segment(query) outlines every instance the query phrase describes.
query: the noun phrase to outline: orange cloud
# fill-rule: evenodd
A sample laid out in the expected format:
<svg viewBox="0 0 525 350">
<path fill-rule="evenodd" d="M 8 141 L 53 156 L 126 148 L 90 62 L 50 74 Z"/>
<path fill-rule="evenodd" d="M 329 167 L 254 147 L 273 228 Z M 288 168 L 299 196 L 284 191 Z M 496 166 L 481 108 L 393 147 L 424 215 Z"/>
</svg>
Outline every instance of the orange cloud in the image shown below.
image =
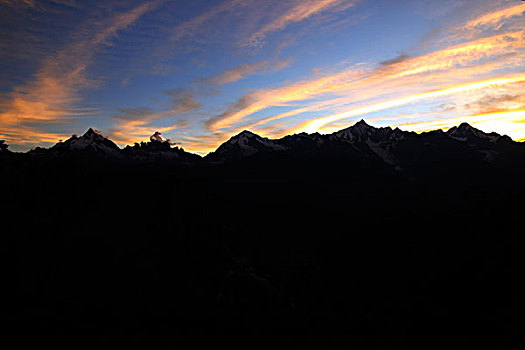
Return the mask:
<svg viewBox="0 0 525 350">
<path fill-rule="evenodd" d="M 23 143 L 23 136 L 18 132 L 12 132 L 15 127 L 34 137 L 41 137 L 41 141 L 46 141 L 49 134 L 41 132 L 37 127 L 28 124 L 41 123 L 69 123 L 76 117 L 82 116 L 92 111 L 77 107 L 81 100 L 80 91 L 84 88 L 93 86 L 94 82 L 89 80 L 85 75 L 85 70 L 94 54 L 95 49 L 115 35 L 120 30 L 125 28 L 159 4 L 159 1 L 151 1 L 140 5 L 127 12 L 114 16 L 103 23 L 98 31 L 88 33 L 83 40 L 70 44 L 53 56 L 45 58 L 42 62 L 40 68 L 26 84 L 14 87 L 11 92 L 0 95 L 0 133 L 7 135 L 9 140 L 17 142 L 14 138 L 18 137 Z"/>
<path fill-rule="evenodd" d="M 182 129 L 187 127 L 189 123 L 184 120 L 179 120 L 172 122 L 170 126 L 160 127 L 151 125 L 152 122 L 186 113 L 198 109 L 202 107 L 201 103 L 194 98 L 190 89 L 174 89 L 170 90 L 165 90 L 164 94 L 168 96 L 171 100 L 167 110 L 160 112 L 155 112 L 150 108 L 146 107 L 126 108 L 117 109 L 117 114 L 113 116 L 115 122 L 110 131 L 110 136 L 117 142 L 123 144 L 138 142 L 151 135 L 154 131 L 167 132 L 177 129 Z"/>
<path fill-rule="evenodd" d="M 235 105 L 231 107 L 224 113 L 210 119 L 207 123 L 208 128 L 213 131 L 227 128 L 264 109 L 277 106 L 286 106 L 294 102 L 307 100 L 321 95 L 330 94 L 345 95 L 347 103 L 368 98 L 376 97 L 380 94 L 392 93 L 398 91 L 402 88 L 417 89 L 427 88 L 433 84 L 438 86 L 460 78 L 464 80 L 490 72 L 507 65 L 511 66 L 522 60 L 525 45 L 524 32 L 520 31 L 497 35 L 437 51 L 424 55 L 410 58 L 405 56 L 399 59 L 386 62 L 376 69 L 367 72 L 364 67 L 357 65 L 334 74 L 327 75 L 310 80 L 301 81 L 282 87 L 270 90 L 261 90 L 242 96 Z M 485 59 L 487 63 L 479 63 Z M 303 107 L 298 110 L 305 111 Z M 274 120 L 273 116 L 268 121 Z"/>
<path fill-rule="evenodd" d="M 221 73 L 215 76 L 205 79 L 205 81 L 213 85 L 222 85 L 234 82 L 244 78 L 248 75 L 252 74 L 257 71 L 268 67 L 268 62 L 264 61 L 256 62 L 256 63 L 240 65 L 230 69 L 228 69 Z"/>
<path fill-rule="evenodd" d="M 307 121 L 300 127 L 302 131 L 311 132 L 322 131 L 324 126 L 337 121 L 353 117 L 383 110 L 408 104 L 423 100 L 446 96 L 473 90 L 477 90 L 496 85 L 517 83 L 525 81 L 525 74 L 514 76 L 502 77 L 453 86 L 434 91 L 429 91 L 382 102 L 332 115 Z"/>
<path fill-rule="evenodd" d="M 392 60 L 383 62 L 378 68 L 363 64 L 357 64 L 338 72 L 292 83 L 288 85 L 271 89 L 263 89 L 244 95 L 223 113 L 209 119 L 206 124 L 210 131 L 221 136 L 197 140 L 193 142 L 208 145 L 246 128 L 255 128 L 262 131 L 265 136 L 281 136 L 287 133 L 299 131 L 325 131 L 349 117 L 402 106 L 416 102 L 444 97 L 466 101 L 479 99 L 488 91 L 493 91 L 523 83 L 523 74 L 508 74 L 524 64 L 525 32 L 515 21 L 523 11 L 523 3 L 474 18 L 453 29 L 441 44 L 459 39 L 468 41 L 417 56 L 402 55 Z M 250 42 L 256 45 L 273 31 L 282 30 L 288 25 L 341 4 L 336 1 L 321 1 L 316 8 L 308 7 L 313 2 L 305 1 L 303 10 L 295 12 L 302 4 L 297 5 L 269 23 L 250 37 Z M 307 112 L 320 112 L 328 110 L 332 112 L 329 116 L 292 125 L 285 129 L 275 130 L 276 126 L 268 127 L 264 125 L 280 119 L 295 117 Z M 266 118 L 257 118 L 256 113 L 272 107 L 292 107 L 292 109 Z M 494 30 L 500 30 L 505 22 L 507 32 L 494 34 Z M 334 109 L 346 108 L 335 114 Z M 487 37 L 487 29 L 491 29 L 491 35 Z M 425 114 L 426 119 L 431 114 Z"/>
<path fill-rule="evenodd" d="M 525 10 L 525 3 L 521 3 L 516 5 L 493 12 L 474 19 L 466 23 L 462 28 L 469 29 L 479 27 L 491 27 L 495 29 L 500 29 L 503 25 L 505 20 L 507 20 L 512 17 L 521 16 Z"/>
<path fill-rule="evenodd" d="M 16 146 L 23 146 L 28 147 L 35 146 L 39 146 L 43 143 L 48 143 L 53 144 L 60 140 L 69 138 L 72 135 L 67 135 L 63 133 L 58 133 L 42 131 L 32 127 L 15 125 L 17 126 L 5 126 L 0 129 L 0 139 L 5 140 L 9 144 L 13 144 Z"/>
<path fill-rule="evenodd" d="M 485 38 L 437 51 L 423 56 L 403 60 L 389 67 L 399 72 L 392 74 L 391 78 L 402 77 L 407 75 L 418 74 L 433 71 L 449 69 L 458 66 L 464 66 L 489 57 L 512 52 L 522 51 L 525 46 L 525 31 L 521 31 L 511 32 Z"/>
<path fill-rule="evenodd" d="M 150 121 L 137 120 L 133 120 L 120 123 L 116 126 L 109 129 L 108 136 L 114 141 L 122 146 L 123 146 L 146 140 L 156 131 L 162 133 L 166 133 L 178 129 L 186 128 L 189 124 L 185 121 L 178 121 L 170 125 L 162 127 L 153 126 L 149 125 Z"/>
<path fill-rule="evenodd" d="M 466 122 L 486 132 L 497 132 L 501 134 L 507 135 L 516 140 L 521 140 L 525 138 L 525 110 L 520 110 L 516 111 L 508 111 L 493 113 L 479 114 L 466 117 L 450 118 L 446 119 L 416 122 L 405 124 L 394 125 L 401 129 L 410 131 L 423 132 L 438 129 L 447 129 L 457 125 L 462 122 Z"/>
</svg>

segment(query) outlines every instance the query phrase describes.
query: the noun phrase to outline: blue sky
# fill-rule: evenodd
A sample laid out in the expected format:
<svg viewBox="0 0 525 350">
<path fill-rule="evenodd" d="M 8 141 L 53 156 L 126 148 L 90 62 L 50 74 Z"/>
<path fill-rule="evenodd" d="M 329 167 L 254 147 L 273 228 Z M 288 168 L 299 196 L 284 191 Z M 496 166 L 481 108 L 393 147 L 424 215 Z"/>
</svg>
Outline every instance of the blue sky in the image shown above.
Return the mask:
<svg viewBox="0 0 525 350">
<path fill-rule="evenodd" d="M 205 154 L 233 135 L 244 129 L 272 138 L 303 131 L 328 133 L 350 125 L 363 118 L 374 126 L 397 126 L 403 129 L 418 131 L 450 127 L 466 121 L 483 130 L 507 134 L 517 140 L 525 139 L 525 39 L 524 2 L 515 0 L 420 1 L 354 0 L 248 0 L 194 1 L 158 0 L 142 1 L 0 0 L 0 139 L 5 139 L 12 149 L 22 151 L 37 146 L 47 146 L 94 126 L 122 146 L 147 139 L 156 131 L 190 151 Z"/>
</svg>

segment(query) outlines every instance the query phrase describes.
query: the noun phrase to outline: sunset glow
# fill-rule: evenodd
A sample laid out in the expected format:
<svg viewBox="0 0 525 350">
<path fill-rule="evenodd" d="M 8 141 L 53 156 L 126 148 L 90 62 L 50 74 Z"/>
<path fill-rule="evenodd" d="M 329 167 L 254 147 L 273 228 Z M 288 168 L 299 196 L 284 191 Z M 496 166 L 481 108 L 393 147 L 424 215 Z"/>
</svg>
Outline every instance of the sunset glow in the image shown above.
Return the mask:
<svg viewBox="0 0 525 350">
<path fill-rule="evenodd" d="M 12 150 L 24 151 L 37 146 L 49 146 L 60 140 L 94 127 L 122 146 L 146 140 L 156 131 L 180 144 L 185 150 L 202 154 L 212 151 L 231 136 L 245 129 L 273 138 L 299 132 L 334 132 L 364 118 L 375 126 L 389 126 L 419 132 L 440 128 L 446 129 L 466 121 L 485 131 L 506 134 L 516 140 L 525 140 L 525 3 L 516 0 L 426 1 L 405 2 L 353 0 L 307 0 L 279 1 L 231 0 L 188 2 L 161 0 L 104 3 L 100 2 L 31 0 L 27 1 L 0 1 L 1 27 L 0 61 L 3 67 L 0 94 L 0 139 L 7 142 Z"/>
</svg>

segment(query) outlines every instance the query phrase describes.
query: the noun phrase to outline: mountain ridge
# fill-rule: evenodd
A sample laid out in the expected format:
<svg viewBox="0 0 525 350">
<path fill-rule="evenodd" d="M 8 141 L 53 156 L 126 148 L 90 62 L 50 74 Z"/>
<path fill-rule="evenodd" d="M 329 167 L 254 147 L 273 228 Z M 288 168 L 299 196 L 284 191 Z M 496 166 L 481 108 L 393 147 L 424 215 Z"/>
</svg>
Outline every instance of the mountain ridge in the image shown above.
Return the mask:
<svg viewBox="0 0 525 350">
<path fill-rule="evenodd" d="M 265 138 L 249 130 L 243 130 L 218 146 L 216 150 L 203 156 L 186 151 L 181 147 L 176 146 L 168 139 L 163 139 L 158 131 L 150 137 L 150 141 L 138 143 L 121 148 L 98 130 L 90 128 L 81 136 L 75 135 L 48 148 L 39 147 L 24 153 L 14 153 L 7 150 L 7 145 L 3 142 L 3 149 L 12 154 L 28 154 L 35 157 L 48 158 L 80 155 L 84 157 L 114 159 L 125 161 L 173 162 L 185 166 L 200 164 L 221 164 L 241 161 L 245 159 L 257 156 L 271 157 L 277 154 L 304 156 L 315 154 L 348 154 L 357 152 L 370 158 L 376 158 L 400 171 L 405 157 L 401 155 L 404 144 L 414 144 L 410 147 L 427 147 L 432 145 L 443 148 L 449 141 L 454 143 L 445 147 L 467 148 L 475 151 L 483 156 L 486 161 L 494 161 L 506 146 L 524 144 L 514 141 L 506 135 L 500 135 L 494 132 L 486 133 L 466 123 L 455 126 L 446 131 L 439 129 L 421 133 L 403 131 L 398 128 L 371 126 L 362 119 L 351 126 L 329 134 L 303 133 L 292 134 L 276 139 Z"/>
<path fill-rule="evenodd" d="M 232 136 L 226 141 L 219 145 L 216 150 L 207 154 L 207 155 L 217 151 L 223 146 L 234 143 L 238 141 L 242 143 L 247 139 L 251 139 L 264 140 L 270 143 L 288 138 L 305 136 L 310 137 L 325 137 L 330 136 L 351 141 L 363 141 L 372 136 L 383 136 L 387 135 L 397 137 L 401 137 L 404 135 L 423 135 L 441 131 L 460 140 L 469 135 L 487 139 L 492 142 L 496 142 L 500 139 L 517 143 L 522 143 L 514 140 L 506 135 L 501 135 L 495 132 L 487 133 L 476 128 L 465 122 L 450 128 L 446 131 L 439 129 L 418 133 L 411 131 L 403 131 L 397 127 L 393 128 L 388 126 L 384 127 L 375 127 L 368 124 L 363 118 L 350 126 L 329 134 L 325 134 L 313 133 L 309 134 L 304 132 L 286 135 L 280 138 L 272 139 L 262 136 L 249 130 L 244 130 Z M 139 145 L 151 144 L 155 143 L 173 146 L 169 139 L 165 140 L 161 138 L 160 140 L 154 139 L 161 134 L 158 132 L 151 136 L 149 142 L 134 143 L 136 145 L 127 145 L 121 148 L 108 137 L 94 127 L 90 127 L 81 137 L 75 134 L 65 141 L 60 141 L 54 145 L 48 148 L 40 147 L 24 152 L 15 152 L 18 153 L 29 153 L 44 150 L 63 148 L 80 149 L 88 147 L 93 141 L 98 142 L 102 141 L 107 143 L 110 148 L 122 150 Z M 92 142 L 78 142 L 78 140 L 87 141 Z M 181 147 L 174 147 L 180 149 L 184 149 Z"/>
</svg>

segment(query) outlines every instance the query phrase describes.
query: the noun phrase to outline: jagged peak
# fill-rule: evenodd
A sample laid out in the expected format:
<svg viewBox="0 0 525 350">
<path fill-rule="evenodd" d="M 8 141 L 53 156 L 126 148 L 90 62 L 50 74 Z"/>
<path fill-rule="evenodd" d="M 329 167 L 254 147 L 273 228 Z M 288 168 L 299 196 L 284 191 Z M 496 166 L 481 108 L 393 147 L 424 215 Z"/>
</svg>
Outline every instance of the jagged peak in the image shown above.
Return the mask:
<svg viewBox="0 0 525 350">
<path fill-rule="evenodd" d="M 370 125 L 363 119 L 362 119 L 351 126 L 336 132 L 332 135 L 346 139 L 356 139 L 354 138 L 360 139 L 369 135 L 378 129 Z"/>
<path fill-rule="evenodd" d="M 469 124 L 463 121 L 459 126 L 455 126 L 449 129 L 446 133 L 452 138 L 461 141 L 466 141 L 470 137 L 474 137 L 480 139 L 485 139 L 491 142 L 495 142 L 499 140 L 503 140 L 507 141 L 511 140 L 508 136 L 504 135 L 503 136 L 495 132 L 487 133 L 483 131 L 473 127 Z"/>
<path fill-rule="evenodd" d="M 238 134 L 236 135 L 237 137 L 241 136 L 254 137 L 254 136 L 256 137 L 260 137 L 260 136 L 248 130 L 244 130 L 242 131 Z"/>
<path fill-rule="evenodd" d="M 466 122 L 462 122 L 459 126 L 459 128 L 465 128 L 474 129 L 471 125 Z"/>
<path fill-rule="evenodd" d="M 361 119 L 354 124 L 350 126 L 339 131 L 338 132 L 346 131 L 351 130 L 371 130 L 376 129 L 376 128 L 370 125 L 363 119 Z"/>
<path fill-rule="evenodd" d="M 362 119 L 360 120 L 353 125 L 354 127 L 358 126 L 359 127 L 364 127 L 375 128 L 373 127 L 367 123 L 366 122 L 364 119 Z"/>
<path fill-rule="evenodd" d="M 83 136 L 83 137 L 90 136 L 99 136 L 103 137 L 102 133 L 98 130 L 91 127 L 90 127 Z"/>
<path fill-rule="evenodd" d="M 236 143 L 241 140 L 250 139 L 264 139 L 259 135 L 254 133 L 248 130 L 244 130 L 239 133 L 231 137 L 227 143 Z"/>
<path fill-rule="evenodd" d="M 469 124 L 465 122 L 464 122 L 459 125 L 460 126 L 455 126 L 451 128 L 447 131 L 448 133 L 453 134 L 458 132 L 463 133 L 473 131 L 481 131 L 473 127 Z"/>
<path fill-rule="evenodd" d="M 446 133 L 452 136 L 458 136 L 462 137 L 470 135 L 473 135 L 479 137 L 486 137 L 490 135 L 478 129 L 473 127 L 469 124 L 465 122 L 464 122 L 459 125 L 460 126 L 455 126 L 451 128 Z"/>
</svg>

